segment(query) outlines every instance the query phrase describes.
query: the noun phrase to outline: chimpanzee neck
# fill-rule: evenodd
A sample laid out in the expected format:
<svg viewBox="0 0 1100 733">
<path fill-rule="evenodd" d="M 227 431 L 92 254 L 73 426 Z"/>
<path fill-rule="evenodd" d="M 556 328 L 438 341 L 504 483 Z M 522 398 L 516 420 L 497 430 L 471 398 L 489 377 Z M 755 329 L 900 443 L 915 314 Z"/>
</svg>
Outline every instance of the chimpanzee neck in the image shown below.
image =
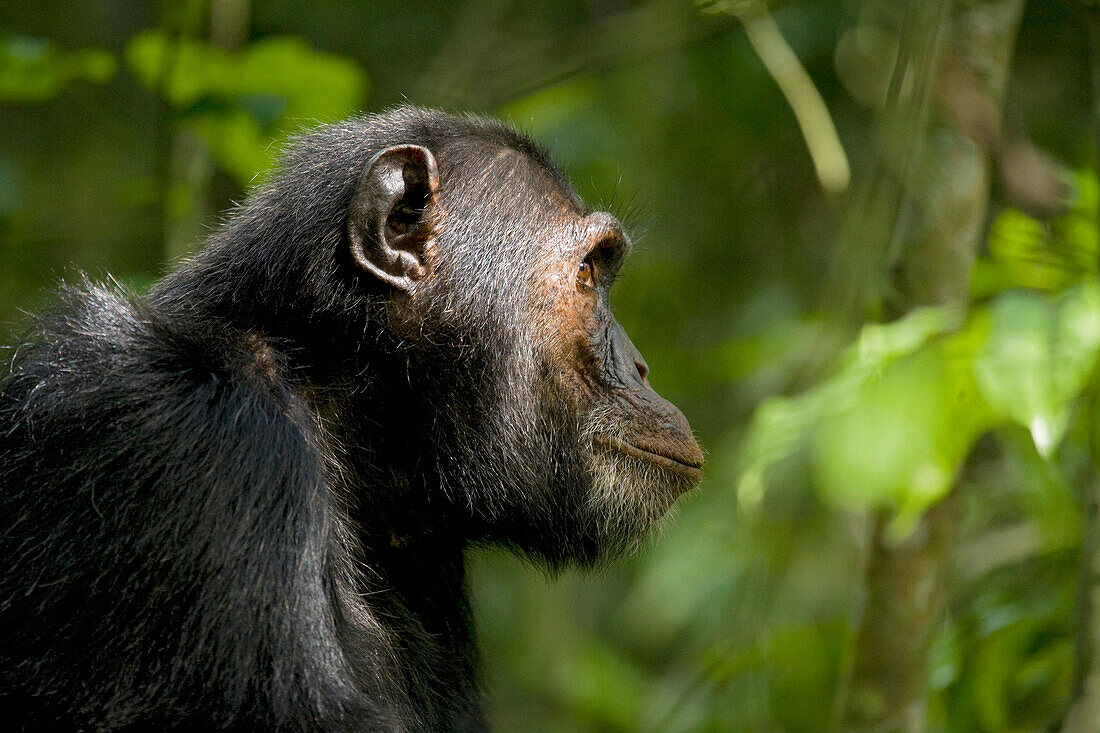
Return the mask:
<svg viewBox="0 0 1100 733">
<path fill-rule="evenodd" d="M 474 638 L 472 618 L 465 588 L 464 558 L 460 547 L 426 539 L 411 547 L 377 549 L 364 548 L 363 598 L 370 612 L 389 633 L 399 662 L 396 666 L 405 674 L 404 685 L 413 707 L 426 717 L 432 730 L 482 730 L 483 725 L 476 670 L 478 654 Z"/>
<path fill-rule="evenodd" d="M 344 526 L 352 532 L 349 538 L 331 537 L 335 551 L 351 556 L 356 577 L 353 581 L 354 595 L 338 602 L 365 609 L 388 633 L 412 706 L 428 719 L 430 730 L 483 730 L 484 724 L 476 678 L 477 652 L 465 581 L 465 553 L 468 541 L 465 523 L 452 502 L 444 500 L 438 486 L 430 485 L 432 473 L 428 446 L 409 437 L 429 433 L 408 411 L 408 382 L 393 372 L 400 367 L 391 359 L 375 358 L 360 366 L 353 378 L 339 371 L 311 375 L 317 380 L 302 382 L 303 394 L 319 421 L 321 446 L 333 464 L 328 490 L 338 497 Z"/>
<path fill-rule="evenodd" d="M 341 473 L 346 484 L 338 489 L 349 498 L 346 505 L 350 527 L 354 529 L 359 557 L 359 600 L 390 634 L 413 706 L 431 717 L 432 730 L 481 730 L 484 726 L 476 680 L 477 652 L 465 582 L 465 537 L 451 508 L 438 500 L 439 492 L 424 484 L 424 474 L 415 470 L 415 464 L 427 462 L 417 452 L 426 449 L 406 436 L 420 434 L 402 422 L 399 394 L 382 395 L 368 389 L 355 396 L 343 395 L 337 400 L 341 411 L 329 416 L 333 448 L 339 442 L 342 460 Z M 374 442 L 365 445 L 362 438 L 370 433 Z M 365 431 L 365 423 L 385 428 Z"/>
</svg>

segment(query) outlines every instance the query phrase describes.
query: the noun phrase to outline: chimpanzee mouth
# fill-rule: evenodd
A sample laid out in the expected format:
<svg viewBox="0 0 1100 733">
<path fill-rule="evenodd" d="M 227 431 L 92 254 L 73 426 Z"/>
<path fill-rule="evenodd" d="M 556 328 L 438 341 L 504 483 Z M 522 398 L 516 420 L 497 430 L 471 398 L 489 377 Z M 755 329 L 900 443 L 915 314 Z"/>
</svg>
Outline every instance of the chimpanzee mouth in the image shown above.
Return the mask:
<svg viewBox="0 0 1100 733">
<path fill-rule="evenodd" d="M 698 482 L 702 477 L 702 462 L 682 458 L 635 444 L 613 436 L 603 435 L 595 439 L 596 444 L 622 453 L 649 464 L 674 471 L 689 478 L 694 482 Z"/>
</svg>

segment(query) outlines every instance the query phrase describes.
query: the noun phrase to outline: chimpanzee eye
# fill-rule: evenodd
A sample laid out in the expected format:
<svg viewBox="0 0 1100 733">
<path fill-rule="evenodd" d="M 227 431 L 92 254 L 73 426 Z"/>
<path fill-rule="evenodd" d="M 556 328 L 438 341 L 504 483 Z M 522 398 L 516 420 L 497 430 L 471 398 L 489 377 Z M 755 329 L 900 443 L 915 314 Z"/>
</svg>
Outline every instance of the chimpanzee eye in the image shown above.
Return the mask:
<svg viewBox="0 0 1100 733">
<path fill-rule="evenodd" d="M 579 265 L 577 273 L 577 279 L 580 284 L 586 287 L 595 287 L 595 268 L 586 260 Z"/>
</svg>

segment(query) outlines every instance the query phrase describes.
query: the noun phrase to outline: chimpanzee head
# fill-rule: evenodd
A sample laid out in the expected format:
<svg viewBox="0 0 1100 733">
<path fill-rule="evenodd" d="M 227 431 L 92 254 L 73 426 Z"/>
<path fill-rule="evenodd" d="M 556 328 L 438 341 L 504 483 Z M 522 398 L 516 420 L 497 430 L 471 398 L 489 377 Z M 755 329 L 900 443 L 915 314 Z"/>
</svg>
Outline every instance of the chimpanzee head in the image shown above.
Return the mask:
<svg viewBox="0 0 1100 733">
<path fill-rule="evenodd" d="M 285 346 L 287 365 L 332 418 L 343 458 L 338 476 L 354 476 L 347 488 L 371 494 L 358 498 L 374 533 L 432 534 L 441 520 L 465 538 L 506 544 L 555 566 L 570 561 L 593 563 L 632 547 L 684 491 L 699 481 L 703 456 L 682 413 L 650 388 L 646 364 L 610 311 L 609 291 L 632 245 L 614 216 L 587 208 L 542 148 L 499 122 L 403 107 L 388 113 L 321 127 L 292 143 L 278 172 L 252 195 L 193 261 L 160 283 L 152 295 L 159 308 L 171 313 L 202 309 L 208 317 Z M 396 512 L 406 527 L 393 529 Z"/>
<path fill-rule="evenodd" d="M 346 253 L 366 288 L 382 287 L 385 318 L 412 402 L 404 410 L 409 441 L 418 441 L 422 479 L 465 516 L 475 539 L 505 543 L 555 566 L 568 561 L 592 563 L 632 547 L 681 495 L 700 480 L 703 456 L 682 413 L 649 386 L 647 364 L 610 311 L 609 292 L 632 244 L 614 216 L 586 208 L 549 156 L 529 140 L 497 122 L 417 112 L 402 125 L 400 110 L 386 121 L 389 139 L 363 165 L 346 221 Z"/>
</svg>

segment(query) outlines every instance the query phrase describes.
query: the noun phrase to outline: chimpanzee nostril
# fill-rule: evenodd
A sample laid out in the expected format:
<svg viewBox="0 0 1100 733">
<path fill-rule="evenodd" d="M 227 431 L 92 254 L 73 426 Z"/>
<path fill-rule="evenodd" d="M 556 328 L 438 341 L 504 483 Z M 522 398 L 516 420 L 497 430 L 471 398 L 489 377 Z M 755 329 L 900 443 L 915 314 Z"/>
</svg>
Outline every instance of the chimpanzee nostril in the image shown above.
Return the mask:
<svg viewBox="0 0 1100 733">
<path fill-rule="evenodd" d="M 645 362 L 635 358 L 634 364 L 641 380 L 646 386 L 649 386 L 647 377 L 649 372 L 649 368 Z"/>
</svg>

